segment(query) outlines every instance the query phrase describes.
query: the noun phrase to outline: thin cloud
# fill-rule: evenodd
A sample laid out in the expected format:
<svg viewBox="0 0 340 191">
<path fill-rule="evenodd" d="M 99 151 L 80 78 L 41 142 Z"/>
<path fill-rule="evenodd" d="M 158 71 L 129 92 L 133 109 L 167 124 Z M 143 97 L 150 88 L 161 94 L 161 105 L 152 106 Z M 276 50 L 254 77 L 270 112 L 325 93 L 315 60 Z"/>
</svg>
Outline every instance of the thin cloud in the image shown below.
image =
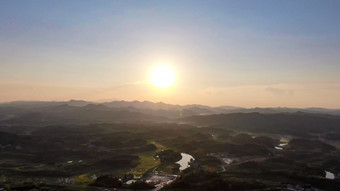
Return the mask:
<svg viewBox="0 0 340 191">
<path fill-rule="evenodd" d="M 294 91 L 292 90 L 286 90 L 273 87 L 268 87 L 265 89 L 266 91 L 278 96 L 289 96 L 294 94 Z"/>
</svg>

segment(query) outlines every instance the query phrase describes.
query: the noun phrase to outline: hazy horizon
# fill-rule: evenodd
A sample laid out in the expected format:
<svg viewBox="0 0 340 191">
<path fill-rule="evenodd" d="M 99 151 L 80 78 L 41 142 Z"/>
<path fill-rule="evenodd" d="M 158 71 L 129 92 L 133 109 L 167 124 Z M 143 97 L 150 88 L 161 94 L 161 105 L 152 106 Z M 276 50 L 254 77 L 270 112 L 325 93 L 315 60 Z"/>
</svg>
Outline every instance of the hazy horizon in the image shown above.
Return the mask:
<svg viewBox="0 0 340 191">
<path fill-rule="evenodd" d="M 340 24 L 337 20 L 340 16 L 340 3 L 336 1 L 313 1 L 99 1 L 0 1 L 0 103 L 18 100 L 42 101 L 83 100 L 95 101 L 102 100 L 145 100 L 183 105 L 190 104 L 199 104 L 213 106 L 229 105 L 249 108 L 258 107 L 282 107 L 303 108 L 316 107 L 336 109 L 340 107 Z M 175 76 L 173 82 L 165 88 L 155 86 L 155 82 L 150 82 L 150 72 L 159 65 L 171 66 Z"/>
<path fill-rule="evenodd" d="M 47 102 L 45 103 L 52 102 L 64 102 L 79 101 L 90 102 L 88 103 L 98 104 L 114 102 L 147 102 L 156 103 L 154 104 L 160 103 L 172 105 L 184 106 L 195 105 L 199 105 L 211 107 L 231 107 L 247 109 L 260 108 L 280 108 L 299 109 L 325 109 L 336 110 L 340 110 L 340 108 L 330 108 L 314 106 L 308 107 L 296 107 L 278 106 L 258 107 L 259 106 L 251 107 L 244 107 L 236 105 L 211 105 L 196 103 L 187 103 L 185 104 L 171 103 L 160 101 L 140 100 L 112 100 L 108 99 L 102 100 L 87 100 L 75 99 L 72 99 L 68 100 L 16 100 L 10 101 L 0 102 L 0 104 L 7 104 L 19 102 Z"/>
</svg>

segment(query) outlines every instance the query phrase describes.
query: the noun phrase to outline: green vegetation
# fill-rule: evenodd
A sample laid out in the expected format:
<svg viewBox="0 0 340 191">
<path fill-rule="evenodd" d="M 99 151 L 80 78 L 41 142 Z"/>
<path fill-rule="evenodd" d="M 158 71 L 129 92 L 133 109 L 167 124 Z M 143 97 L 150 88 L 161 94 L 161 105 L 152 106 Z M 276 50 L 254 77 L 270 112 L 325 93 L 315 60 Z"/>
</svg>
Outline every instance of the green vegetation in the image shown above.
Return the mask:
<svg viewBox="0 0 340 191">
<path fill-rule="evenodd" d="M 172 150 L 166 150 L 162 151 L 157 154 L 162 163 L 173 163 L 180 160 L 182 158 L 180 153 L 175 152 Z"/>
<path fill-rule="evenodd" d="M 129 174 L 142 175 L 148 170 L 156 168 L 160 163 L 159 159 L 155 157 L 156 154 L 165 148 L 164 146 L 155 142 L 150 143 L 152 144 L 153 146 L 154 144 L 156 149 L 153 151 L 149 151 L 136 154 L 139 156 L 139 163 L 134 169 L 136 170 L 125 172 Z"/>
<path fill-rule="evenodd" d="M 84 121 L 78 121 L 82 115 L 87 116 L 99 109 L 108 110 L 100 106 L 91 105 L 85 108 L 79 109 L 70 117 L 79 116 L 78 120 L 73 123 L 65 123 L 55 122 L 51 116 L 41 123 L 41 115 L 16 111 L 16 115 L 10 120 L 0 121 L 0 188 L 16 190 L 34 189 L 49 190 L 65 190 L 90 189 L 94 186 L 141 189 L 145 188 L 149 189 L 154 186 L 144 181 L 156 174 L 162 176 L 175 174 L 180 175 L 172 184 L 166 185 L 168 189 L 200 190 L 243 190 L 281 187 L 283 185 L 300 185 L 314 187 L 327 190 L 340 190 L 340 158 L 339 145 L 335 136 L 340 132 L 340 118 L 335 116 L 311 115 L 301 113 L 264 115 L 260 113 L 198 116 L 178 120 L 193 124 L 181 124 L 174 120 L 165 122 L 145 121 L 114 122 L 104 123 Z M 175 163 L 180 160 L 182 152 L 192 155 L 195 159 L 186 170 L 180 172 L 179 165 Z M 69 110 L 68 106 L 59 106 L 52 113 L 59 113 L 62 117 L 64 109 Z M 325 179 L 325 170 L 334 173 L 335 179 Z M 123 184 L 132 179 L 140 180 L 129 185 Z M 109 115 L 102 118 L 91 117 L 105 121 L 109 119 Z M 170 180 L 165 177 L 164 181 Z"/>
</svg>

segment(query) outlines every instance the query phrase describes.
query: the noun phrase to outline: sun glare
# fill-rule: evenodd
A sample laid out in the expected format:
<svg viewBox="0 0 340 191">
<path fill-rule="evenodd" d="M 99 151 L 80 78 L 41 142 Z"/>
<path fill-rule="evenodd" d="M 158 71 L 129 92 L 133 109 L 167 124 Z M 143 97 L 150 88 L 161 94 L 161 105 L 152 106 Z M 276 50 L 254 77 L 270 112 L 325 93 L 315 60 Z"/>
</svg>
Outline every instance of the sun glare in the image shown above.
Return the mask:
<svg viewBox="0 0 340 191">
<path fill-rule="evenodd" d="M 168 66 L 164 65 L 160 65 L 162 66 L 158 66 L 151 71 L 151 77 L 150 79 L 152 84 L 157 87 L 162 89 L 166 89 L 170 87 L 174 84 L 175 78 L 175 74 L 172 68 Z"/>
</svg>

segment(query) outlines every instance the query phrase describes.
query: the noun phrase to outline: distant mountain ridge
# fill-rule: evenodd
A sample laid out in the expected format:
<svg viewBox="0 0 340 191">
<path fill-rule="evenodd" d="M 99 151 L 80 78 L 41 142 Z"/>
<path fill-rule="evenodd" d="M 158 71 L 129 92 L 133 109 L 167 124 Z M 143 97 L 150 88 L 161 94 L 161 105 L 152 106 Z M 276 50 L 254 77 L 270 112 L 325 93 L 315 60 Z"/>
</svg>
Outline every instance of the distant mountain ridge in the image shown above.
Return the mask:
<svg viewBox="0 0 340 191">
<path fill-rule="evenodd" d="M 272 113 L 293 113 L 297 112 L 314 113 L 328 114 L 335 115 L 340 115 L 340 109 L 312 108 L 299 108 L 277 107 L 259 108 L 261 107 L 251 108 L 246 108 L 231 106 L 224 106 L 214 107 L 203 105 L 196 104 L 186 105 L 177 105 L 169 104 L 161 102 L 139 101 L 120 101 L 104 102 L 100 103 L 81 100 L 71 100 L 69 101 L 62 101 L 58 102 L 50 101 L 16 101 L 4 103 L 0 103 L 0 112 L 4 107 L 32 109 L 39 110 L 45 107 L 49 107 L 63 105 L 65 104 L 71 106 L 79 107 L 83 107 L 91 104 L 94 105 L 101 105 L 110 108 L 125 110 L 147 111 L 151 112 L 152 110 L 159 111 L 184 111 L 191 115 L 201 115 L 229 113 L 251 113 L 256 112 L 268 114 Z"/>
<path fill-rule="evenodd" d="M 249 109 L 230 106 L 213 107 L 202 105 L 173 105 L 160 102 L 156 103 L 146 101 L 142 102 L 138 101 L 117 101 L 100 103 L 88 102 L 80 100 L 72 100 L 65 102 L 18 102 L 4 103 L 0 104 L 0 127 L 9 128 L 13 126 L 42 126 L 55 125 L 105 123 L 133 123 L 137 122 L 180 123 L 202 126 L 210 126 L 225 129 L 234 129 L 260 133 L 278 133 L 282 132 L 297 136 L 313 136 L 313 133 L 321 133 L 324 131 L 330 132 L 323 136 L 336 138 L 340 136 L 340 110 L 335 110 L 319 108 L 308 108 L 304 109 L 286 108 L 253 108 Z"/>
</svg>

